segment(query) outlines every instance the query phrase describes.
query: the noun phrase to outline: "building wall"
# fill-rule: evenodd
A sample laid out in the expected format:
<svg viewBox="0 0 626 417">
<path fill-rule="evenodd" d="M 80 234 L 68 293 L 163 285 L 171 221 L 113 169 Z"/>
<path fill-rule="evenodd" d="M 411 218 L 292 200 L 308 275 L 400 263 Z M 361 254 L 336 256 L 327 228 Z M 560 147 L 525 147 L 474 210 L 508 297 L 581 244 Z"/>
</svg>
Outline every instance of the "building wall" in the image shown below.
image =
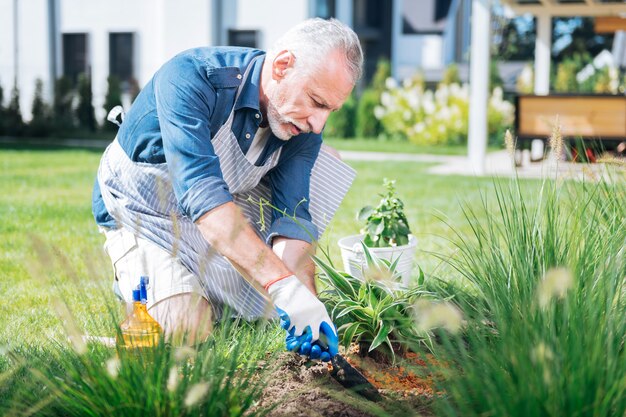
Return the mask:
<svg viewBox="0 0 626 417">
<path fill-rule="evenodd" d="M 44 81 L 45 97 L 49 102 L 52 96 L 50 73 L 50 59 L 48 37 L 48 17 L 47 0 L 31 0 L 27 3 L 10 0 L 0 0 L 0 82 L 4 91 L 4 105 L 8 105 L 15 78 L 15 67 L 16 59 L 15 52 L 14 19 L 14 4 L 17 3 L 18 23 L 17 40 L 18 44 L 17 63 L 17 84 L 20 91 L 20 106 L 23 114 L 29 119 L 35 87 L 35 79 L 40 78 Z"/>
<path fill-rule="evenodd" d="M 93 102 L 98 120 L 102 120 L 104 116 L 103 104 L 107 88 L 107 78 L 109 74 L 109 32 L 131 32 L 135 34 L 134 66 L 135 76 L 141 88 L 164 62 L 184 49 L 212 44 L 211 17 L 211 2 L 204 0 L 179 0 L 175 1 L 163 0 L 108 0 L 104 2 L 88 2 L 81 0 L 60 0 L 60 33 L 88 33 L 88 51 L 92 77 Z"/>
<path fill-rule="evenodd" d="M 100 122 L 104 117 L 103 106 L 109 72 L 109 32 L 134 32 L 134 75 L 140 86 L 144 85 L 164 62 L 180 51 L 197 46 L 225 44 L 227 29 L 252 29 L 260 31 L 258 48 L 267 49 L 290 27 L 311 16 L 314 0 L 118 0 L 96 1 L 74 0 L 53 0 L 57 5 L 57 76 L 62 76 L 62 33 L 86 33 L 96 116 Z M 46 97 L 50 103 L 53 88 L 49 25 L 49 0 L 30 0 L 26 1 L 0 0 L 0 80 L 5 92 L 5 106 L 8 101 L 14 77 L 13 7 L 17 2 L 19 10 L 19 31 L 18 78 L 23 116 L 29 121 L 35 80 L 40 77 L 44 82 Z M 402 0 L 393 0 L 392 53 L 393 74 L 398 78 L 410 77 L 418 67 L 428 69 L 443 67 L 442 37 L 438 35 L 403 35 L 400 15 Z M 348 24 L 353 22 L 353 0 L 336 0 L 338 18 Z"/>
</svg>

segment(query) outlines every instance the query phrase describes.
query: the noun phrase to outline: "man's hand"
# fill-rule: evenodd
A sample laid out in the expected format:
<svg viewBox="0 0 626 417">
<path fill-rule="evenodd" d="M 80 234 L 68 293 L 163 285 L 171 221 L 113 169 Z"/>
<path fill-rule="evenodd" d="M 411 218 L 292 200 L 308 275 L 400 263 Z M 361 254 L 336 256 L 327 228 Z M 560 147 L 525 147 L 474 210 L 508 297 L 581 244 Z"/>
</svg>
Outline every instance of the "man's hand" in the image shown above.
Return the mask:
<svg viewBox="0 0 626 417">
<path fill-rule="evenodd" d="M 329 316 L 324 306 L 294 274 L 268 285 L 266 288 L 273 302 L 281 320 L 281 326 L 287 331 L 286 344 L 287 350 L 295 351 L 312 359 L 319 359 L 326 362 L 338 353 L 338 338 L 336 329 Z"/>
</svg>

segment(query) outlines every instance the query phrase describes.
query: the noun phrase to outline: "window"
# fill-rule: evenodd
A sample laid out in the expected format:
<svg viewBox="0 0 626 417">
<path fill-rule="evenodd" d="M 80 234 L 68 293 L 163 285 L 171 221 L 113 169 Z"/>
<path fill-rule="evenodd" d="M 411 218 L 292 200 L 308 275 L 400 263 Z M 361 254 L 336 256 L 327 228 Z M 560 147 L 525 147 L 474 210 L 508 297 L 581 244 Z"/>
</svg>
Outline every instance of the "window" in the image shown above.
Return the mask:
<svg viewBox="0 0 626 417">
<path fill-rule="evenodd" d="M 133 63 L 134 57 L 134 33 L 109 33 L 109 75 L 115 76 L 121 81 L 123 85 L 128 85 L 132 80 L 134 76 L 134 67 Z"/>
<path fill-rule="evenodd" d="M 63 75 L 70 79 L 75 86 L 77 83 L 79 74 L 84 73 L 89 73 L 89 66 L 87 48 L 87 33 L 73 33 L 71 34 L 63 34 L 62 38 L 63 54 Z"/>
<path fill-rule="evenodd" d="M 259 43 L 259 36 L 257 30 L 244 30 L 228 29 L 228 44 L 231 46 L 239 46 L 244 47 L 257 48 Z"/>
</svg>

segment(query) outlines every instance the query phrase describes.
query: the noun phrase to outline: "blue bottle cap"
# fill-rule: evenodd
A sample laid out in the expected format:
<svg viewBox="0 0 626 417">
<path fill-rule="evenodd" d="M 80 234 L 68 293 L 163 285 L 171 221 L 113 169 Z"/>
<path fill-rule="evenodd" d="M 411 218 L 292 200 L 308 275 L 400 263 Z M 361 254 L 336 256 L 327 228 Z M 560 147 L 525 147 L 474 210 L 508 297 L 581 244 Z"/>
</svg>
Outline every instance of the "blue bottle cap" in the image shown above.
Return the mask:
<svg viewBox="0 0 626 417">
<path fill-rule="evenodd" d="M 140 290 L 138 286 L 137 288 L 132 291 L 133 302 L 140 302 Z"/>
<path fill-rule="evenodd" d="M 139 287 L 140 291 L 140 301 L 144 304 L 148 303 L 147 302 L 147 286 L 149 282 L 149 278 L 146 276 L 141 276 L 140 279 L 140 283 Z"/>
</svg>

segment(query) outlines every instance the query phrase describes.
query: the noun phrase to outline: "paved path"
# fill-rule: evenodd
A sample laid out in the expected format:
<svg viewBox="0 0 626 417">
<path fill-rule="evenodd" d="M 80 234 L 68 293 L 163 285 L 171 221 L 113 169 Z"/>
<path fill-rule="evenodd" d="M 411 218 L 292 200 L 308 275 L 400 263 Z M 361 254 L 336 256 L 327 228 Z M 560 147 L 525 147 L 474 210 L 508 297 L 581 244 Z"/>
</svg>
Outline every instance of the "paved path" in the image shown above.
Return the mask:
<svg viewBox="0 0 626 417">
<path fill-rule="evenodd" d="M 604 164 L 587 164 L 558 161 L 550 156 L 539 162 L 530 162 L 528 152 L 524 153 L 522 166 L 515 168 L 512 158 L 506 150 L 487 153 L 485 160 L 485 171 L 482 176 L 533 178 L 538 179 L 542 178 L 585 179 L 596 180 L 603 177 L 607 179 L 609 170 Z M 377 161 L 403 161 L 435 164 L 426 171 L 432 174 L 449 175 L 476 176 L 475 172 L 466 156 L 452 156 L 413 154 L 397 154 L 391 153 L 369 152 L 339 151 L 344 160 Z"/>
</svg>

